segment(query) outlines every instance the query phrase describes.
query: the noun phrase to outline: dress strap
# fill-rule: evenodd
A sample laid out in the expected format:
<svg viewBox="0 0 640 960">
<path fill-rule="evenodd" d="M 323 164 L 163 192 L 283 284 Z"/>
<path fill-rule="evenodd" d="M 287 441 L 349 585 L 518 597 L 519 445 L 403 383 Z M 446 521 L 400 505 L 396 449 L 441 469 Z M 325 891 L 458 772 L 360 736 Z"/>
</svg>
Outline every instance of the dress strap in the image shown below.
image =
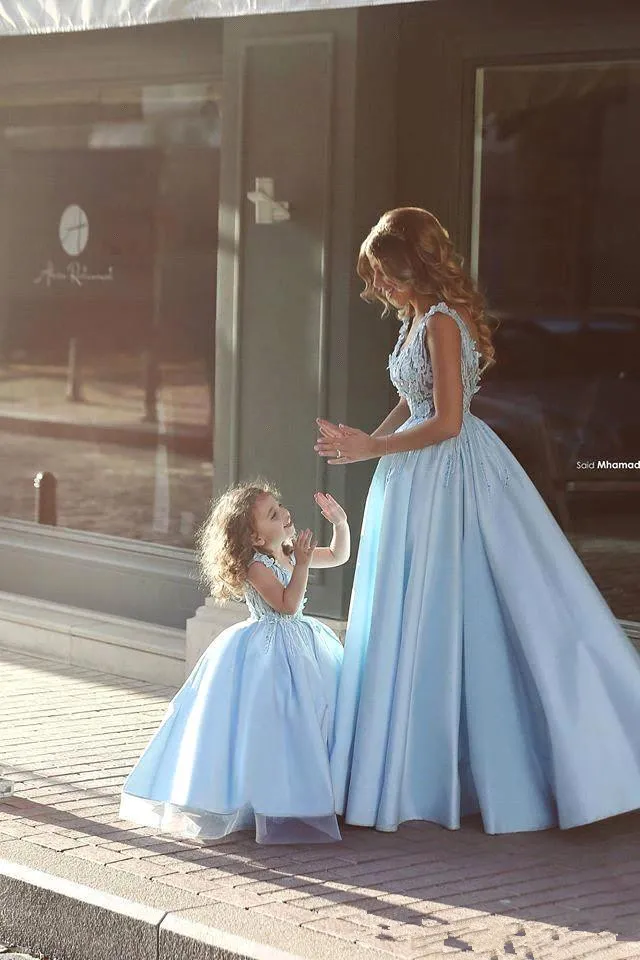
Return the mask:
<svg viewBox="0 0 640 960">
<path fill-rule="evenodd" d="M 253 557 L 249 562 L 249 566 L 255 562 L 259 562 L 266 567 L 273 570 L 280 570 L 289 575 L 292 572 L 283 567 L 273 558 L 259 551 L 255 551 Z M 296 565 L 295 556 L 292 554 L 290 558 L 293 567 Z"/>
<path fill-rule="evenodd" d="M 455 309 L 452 308 L 444 302 L 440 302 L 431 308 L 426 316 L 427 317 L 437 313 L 442 313 L 451 317 L 456 323 L 459 328 L 462 335 L 466 333 L 467 337 L 474 343 L 472 335 L 467 325 L 462 319 Z"/>
<path fill-rule="evenodd" d="M 265 554 L 258 551 L 255 551 L 249 565 L 253 564 L 254 562 L 258 562 L 269 568 L 276 566 L 276 561 L 271 557 Z"/>
<path fill-rule="evenodd" d="M 461 356 L 464 403 L 464 410 L 468 410 L 472 397 L 479 391 L 480 373 L 480 363 L 481 355 L 476 342 L 471 332 L 456 310 L 442 302 L 432 307 L 429 314 L 442 313 L 452 318 L 459 328 L 461 337 Z"/>
</svg>

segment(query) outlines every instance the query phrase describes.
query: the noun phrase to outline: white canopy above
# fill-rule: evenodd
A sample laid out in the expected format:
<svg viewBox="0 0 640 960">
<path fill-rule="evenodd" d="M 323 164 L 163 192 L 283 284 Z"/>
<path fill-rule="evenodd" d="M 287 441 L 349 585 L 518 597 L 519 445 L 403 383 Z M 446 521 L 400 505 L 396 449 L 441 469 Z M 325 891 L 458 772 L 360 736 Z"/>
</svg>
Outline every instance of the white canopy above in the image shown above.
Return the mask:
<svg viewBox="0 0 640 960">
<path fill-rule="evenodd" d="M 179 20 L 293 12 L 386 4 L 392 0 L 0 0 L 0 35 L 13 35 L 66 32 L 114 27 L 123 27 Z M 419 2 L 419 0 L 400 0 L 400 2 Z"/>
</svg>

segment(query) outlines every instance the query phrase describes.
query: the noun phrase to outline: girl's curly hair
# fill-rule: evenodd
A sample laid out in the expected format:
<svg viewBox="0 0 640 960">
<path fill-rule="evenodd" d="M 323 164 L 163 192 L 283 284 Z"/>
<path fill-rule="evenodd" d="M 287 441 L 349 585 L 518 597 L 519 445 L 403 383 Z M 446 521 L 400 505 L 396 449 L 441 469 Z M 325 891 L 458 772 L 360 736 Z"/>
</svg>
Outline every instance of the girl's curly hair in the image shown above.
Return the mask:
<svg viewBox="0 0 640 960">
<path fill-rule="evenodd" d="M 253 482 L 237 484 L 226 491 L 213 504 L 208 517 L 198 533 L 197 540 L 202 577 L 215 599 L 221 602 L 236 599 L 242 599 L 249 566 L 256 549 L 252 541 L 254 533 L 254 509 L 260 497 L 270 494 L 279 500 L 280 495 L 277 489 L 268 482 L 259 479 Z"/>
<path fill-rule="evenodd" d="M 419 207 L 403 207 L 389 211 L 382 216 L 362 244 L 357 265 L 357 273 L 366 285 L 361 297 L 371 302 L 378 300 L 384 304 L 386 313 L 391 306 L 380 290 L 374 286 L 374 273 L 369 258 L 373 257 L 379 262 L 385 276 L 399 285 L 405 285 L 420 294 L 433 297 L 436 302 L 443 301 L 454 308 L 462 307 L 468 316 L 470 327 L 484 361 L 484 369 L 494 362 L 494 350 L 491 340 L 491 331 L 487 320 L 484 298 L 464 268 L 462 259 L 455 249 L 447 232 L 434 215 Z M 399 311 L 402 318 L 411 315 L 411 306 Z"/>
</svg>

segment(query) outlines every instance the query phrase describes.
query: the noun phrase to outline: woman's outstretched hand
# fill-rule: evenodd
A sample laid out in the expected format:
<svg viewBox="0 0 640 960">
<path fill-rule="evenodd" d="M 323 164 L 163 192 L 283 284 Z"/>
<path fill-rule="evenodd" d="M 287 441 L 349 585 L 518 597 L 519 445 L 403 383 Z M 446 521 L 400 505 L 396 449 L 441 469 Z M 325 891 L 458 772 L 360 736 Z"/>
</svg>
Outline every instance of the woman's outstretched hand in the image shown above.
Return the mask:
<svg viewBox="0 0 640 960">
<path fill-rule="evenodd" d="M 328 458 L 329 465 L 340 465 L 369 459 L 380 456 L 383 451 L 379 447 L 379 440 L 360 430 L 342 424 L 338 425 L 322 419 L 317 419 L 319 434 L 314 449 L 319 455 Z"/>
</svg>

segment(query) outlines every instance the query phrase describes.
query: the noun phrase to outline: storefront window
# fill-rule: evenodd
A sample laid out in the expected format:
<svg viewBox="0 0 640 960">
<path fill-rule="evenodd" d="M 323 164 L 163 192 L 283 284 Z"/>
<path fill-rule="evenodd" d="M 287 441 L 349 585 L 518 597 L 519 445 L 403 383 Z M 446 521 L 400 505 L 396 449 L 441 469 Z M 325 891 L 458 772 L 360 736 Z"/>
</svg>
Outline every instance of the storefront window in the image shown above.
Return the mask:
<svg viewBox="0 0 640 960">
<path fill-rule="evenodd" d="M 214 338 L 216 284 L 220 102 L 215 84 L 129 86 L 74 90 L 0 104 L 0 470 L 0 516 L 34 519 L 34 475 L 45 470 L 56 477 L 58 524 L 66 527 L 190 548 L 195 528 L 206 512 L 212 489 Z"/>
<path fill-rule="evenodd" d="M 492 67 L 477 72 L 473 253 L 474 266 L 499 325 L 495 337 L 498 361 L 474 407 L 495 428 L 523 463 L 571 539 L 614 612 L 622 619 L 640 620 L 640 271 L 638 267 L 638 212 L 640 208 L 640 140 L 637 119 L 640 114 L 640 62 Z"/>
</svg>

